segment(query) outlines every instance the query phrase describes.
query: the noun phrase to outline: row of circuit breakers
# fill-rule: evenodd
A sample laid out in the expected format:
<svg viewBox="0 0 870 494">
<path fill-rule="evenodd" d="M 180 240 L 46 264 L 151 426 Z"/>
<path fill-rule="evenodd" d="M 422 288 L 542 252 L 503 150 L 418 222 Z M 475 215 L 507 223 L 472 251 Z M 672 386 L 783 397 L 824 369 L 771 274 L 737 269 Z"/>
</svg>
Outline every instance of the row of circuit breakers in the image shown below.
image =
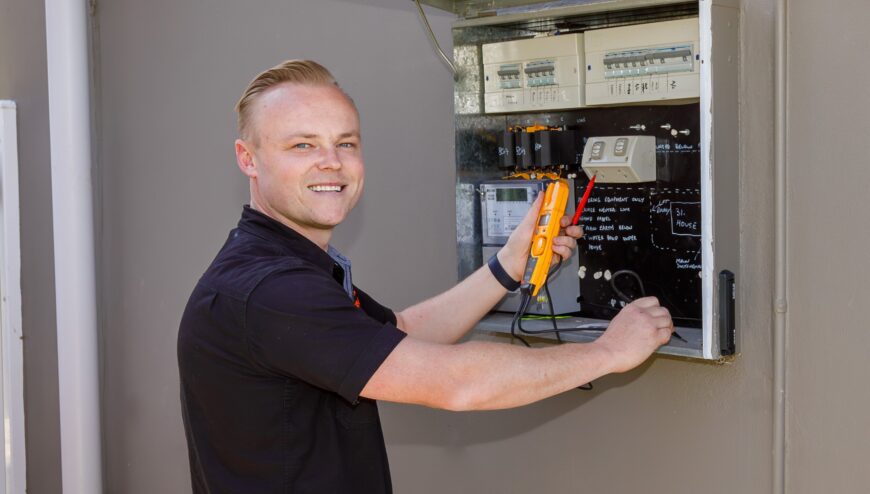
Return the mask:
<svg viewBox="0 0 870 494">
<path fill-rule="evenodd" d="M 699 97 L 700 66 L 698 52 L 699 39 L 697 17 L 679 20 L 596 30 L 586 32 L 487 44 L 482 47 L 484 70 L 484 109 L 486 113 L 528 112 L 661 101 L 687 100 Z"/>
</svg>

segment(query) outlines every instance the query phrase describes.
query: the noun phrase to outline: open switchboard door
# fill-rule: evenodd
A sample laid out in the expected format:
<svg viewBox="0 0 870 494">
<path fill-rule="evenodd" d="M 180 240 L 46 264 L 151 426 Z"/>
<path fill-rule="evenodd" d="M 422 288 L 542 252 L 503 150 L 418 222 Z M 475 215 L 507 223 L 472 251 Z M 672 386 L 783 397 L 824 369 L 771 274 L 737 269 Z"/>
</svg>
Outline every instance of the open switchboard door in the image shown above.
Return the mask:
<svg viewBox="0 0 870 494">
<path fill-rule="evenodd" d="M 735 274 L 738 270 L 737 69 L 737 8 L 701 1 L 622 10 L 580 5 L 558 17 L 547 17 L 546 11 L 505 22 L 497 18 L 459 21 L 454 28 L 454 49 L 459 75 L 455 88 L 457 165 L 457 237 L 461 276 L 466 276 L 497 251 L 547 181 L 561 177 L 573 186 L 573 199 L 581 196 L 593 174 L 596 184 L 580 222 L 586 232 L 575 256 L 565 262 L 550 282 L 549 294 L 538 293 L 521 324 L 527 335 L 541 335 L 568 341 L 593 340 L 624 305 L 641 296 L 655 295 L 674 317 L 677 335 L 659 352 L 714 361 L 737 352 Z M 517 295 L 510 295 L 479 324 L 479 330 L 509 332 Z M 535 333 L 558 328 L 558 333 Z"/>
</svg>

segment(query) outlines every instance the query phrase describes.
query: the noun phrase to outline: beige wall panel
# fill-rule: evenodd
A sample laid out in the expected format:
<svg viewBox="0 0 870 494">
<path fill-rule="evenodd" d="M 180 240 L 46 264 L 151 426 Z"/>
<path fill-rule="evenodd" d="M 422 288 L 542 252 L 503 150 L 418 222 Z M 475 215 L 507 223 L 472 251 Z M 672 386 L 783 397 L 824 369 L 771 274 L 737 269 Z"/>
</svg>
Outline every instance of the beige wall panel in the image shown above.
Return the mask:
<svg viewBox="0 0 870 494">
<path fill-rule="evenodd" d="M 788 139 L 788 345 L 787 492 L 801 494 L 825 492 L 852 493 L 867 492 L 870 481 L 870 469 L 866 468 L 870 454 L 870 386 L 866 385 L 870 370 L 870 325 L 864 310 L 870 297 L 868 250 L 870 243 L 870 214 L 867 210 L 867 196 L 870 189 L 870 141 L 866 125 L 870 99 L 864 87 L 870 76 L 866 50 L 870 47 L 870 4 L 862 0 L 844 0 L 833 2 L 789 2 Z"/>
</svg>

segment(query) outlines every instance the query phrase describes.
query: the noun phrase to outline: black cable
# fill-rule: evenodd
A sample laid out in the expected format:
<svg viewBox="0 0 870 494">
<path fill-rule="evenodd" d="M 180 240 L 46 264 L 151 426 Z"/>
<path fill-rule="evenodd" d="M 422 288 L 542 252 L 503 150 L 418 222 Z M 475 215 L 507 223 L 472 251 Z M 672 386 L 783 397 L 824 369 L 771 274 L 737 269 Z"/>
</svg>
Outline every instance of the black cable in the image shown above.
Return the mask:
<svg viewBox="0 0 870 494">
<path fill-rule="evenodd" d="M 544 283 L 544 287 L 546 296 L 548 301 L 548 305 L 550 313 L 550 317 L 555 333 L 556 338 L 558 343 L 563 343 L 556 321 L 556 317 L 548 284 L 549 275 L 548 278 Z"/>
<path fill-rule="evenodd" d="M 520 331 L 526 334 L 531 335 L 553 334 L 589 331 L 598 331 L 602 332 L 606 330 L 608 326 L 601 324 L 590 324 L 582 326 L 567 328 L 563 328 L 540 330 L 525 329 L 520 327 Z"/>
<path fill-rule="evenodd" d="M 560 329 L 557 324 L 552 299 L 549 292 L 548 281 L 560 268 L 562 263 L 562 259 L 559 255 L 559 262 L 550 270 L 544 283 L 544 287 L 548 303 L 553 330 L 527 330 L 522 328 L 522 317 L 525 313 L 531 300 L 531 288 L 528 284 L 521 287 L 522 298 L 518 309 L 514 316 L 511 325 L 511 337 L 519 340 L 527 347 L 532 347 L 525 339 L 516 334 L 515 330 L 518 326 L 521 332 L 528 334 L 540 334 L 555 333 L 558 343 L 563 343 L 560 333 L 564 331 L 568 332 L 573 331 L 591 330 L 591 326 L 588 328 L 572 328 Z M 595 389 L 593 383 L 589 382 L 576 388 L 581 390 L 588 391 Z M 604 330 L 608 326 L 604 326 L 600 329 Z"/>
<path fill-rule="evenodd" d="M 617 287 L 616 280 L 619 276 L 626 275 L 632 276 L 638 283 L 640 291 L 642 297 L 645 296 L 645 289 L 642 281 L 639 275 L 634 271 L 623 269 L 624 270 L 619 270 L 612 274 L 610 281 L 611 287 L 613 290 L 622 301 L 626 303 L 630 303 L 634 300 L 628 296 Z"/>
<path fill-rule="evenodd" d="M 560 342 L 562 343 L 560 333 L 565 332 L 594 331 L 601 331 L 606 330 L 607 325 L 591 324 L 573 328 L 559 328 L 556 321 L 552 299 L 549 292 L 548 285 L 548 281 L 561 267 L 563 258 L 559 257 L 559 262 L 550 270 L 544 283 L 544 287 L 547 298 L 553 329 L 541 330 L 536 330 L 526 329 L 522 327 L 522 316 L 517 320 L 515 316 L 516 326 L 522 333 L 532 335 L 551 334 L 555 334 Z M 531 296 L 530 291 L 528 291 L 529 301 Z M 527 307 L 523 307 L 523 314 L 524 314 Z M 528 284 L 525 288 L 529 289 Z M 512 334 L 513 332 L 513 324 L 512 326 Z"/>
<path fill-rule="evenodd" d="M 521 287 L 522 297 L 518 308 L 511 323 L 510 332 L 512 338 L 515 338 L 522 342 L 525 346 L 530 348 L 531 346 L 525 339 L 516 334 L 515 329 L 519 320 L 525 312 L 531 299 L 531 294 L 528 285 Z"/>
<path fill-rule="evenodd" d="M 544 283 L 545 290 L 551 315 L 551 319 L 553 324 L 553 330 L 536 331 L 525 330 L 522 326 L 522 317 L 525 313 L 528 304 L 527 302 L 519 319 L 517 319 L 517 326 L 521 332 L 528 334 L 548 334 L 555 333 L 560 343 L 561 343 L 561 338 L 559 335 L 559 330 L 556 323 L 554 310 L 548 287 L 548 281 L 553 274 L 556 273 L 561 266 L 562 260 L 561 256 L 556 255 L 559 257 L 559 261 L 548 273 Z M 530 302 L 531 296 L 531 286 L 525 285 L 527 295 Z"/>
</svg>

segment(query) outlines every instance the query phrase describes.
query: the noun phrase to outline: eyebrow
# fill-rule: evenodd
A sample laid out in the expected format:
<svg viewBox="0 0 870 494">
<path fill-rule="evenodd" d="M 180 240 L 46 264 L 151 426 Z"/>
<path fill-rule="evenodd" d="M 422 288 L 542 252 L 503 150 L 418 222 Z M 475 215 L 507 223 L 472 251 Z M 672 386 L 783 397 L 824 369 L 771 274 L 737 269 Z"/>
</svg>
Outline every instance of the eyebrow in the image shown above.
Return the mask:
<svg viewBox="0 0 870 494">
<path fill-rule="evenodd" d="M 284 140 L 290 140 L 295 138 L 314 139 L 319 137 L 321 135 L 301 132 L 299 133 L 295 133 L 289 134 L 284 137 Z M 354 138 L 359 138 L 361 133 L 353 131 L 351 132 L 345 132 L 338 135 L 338 138 L 341 139 L 353 137 Z"/>
</svg>

